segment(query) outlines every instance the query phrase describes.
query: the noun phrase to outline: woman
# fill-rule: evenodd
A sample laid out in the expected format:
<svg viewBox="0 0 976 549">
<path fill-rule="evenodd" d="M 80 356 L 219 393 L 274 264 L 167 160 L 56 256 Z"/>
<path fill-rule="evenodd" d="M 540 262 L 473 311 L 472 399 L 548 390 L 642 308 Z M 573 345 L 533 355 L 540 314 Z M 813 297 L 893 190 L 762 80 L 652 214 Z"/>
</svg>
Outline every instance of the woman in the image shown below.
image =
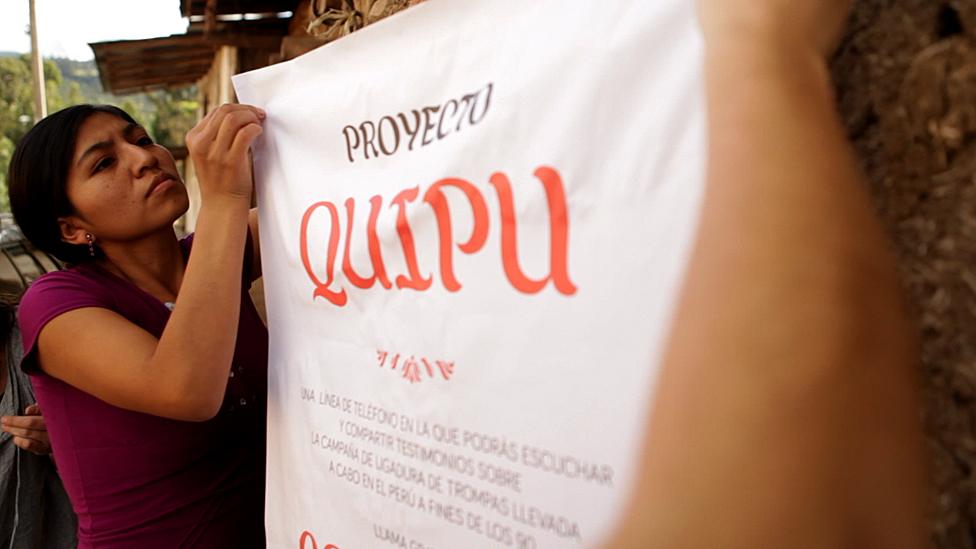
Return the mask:
<svg viewBox="0 0 976 549">
<path fill-rule="evenodd" d="M 188 197 L 172 156 L 126 113 L 114 107 L 83 105 L 68 108 L 43 119 L 20 141 L 11 161 L 9 183 L 12 212 L 25 235 L 36 246 L 73 266 L 41 277 L 25 293 L 18 312 L 25 352 L 22 367 L 30 374 L 51 438 L 53 454 L 78 519 L 78 547 L 264 547 L 263 504 L 267 333 L 247 296 L 247 286 L 260 275 L 256 212 L 249 211 L 251 192 L 248 147 L 262 131 L 263 111 L 243 105 L 224 105 L 204 118 L 186 137 L 200 182 L 202 203 L 195 235 L 178 241 L 172 225 L 188 208 Z"/>
</svg>

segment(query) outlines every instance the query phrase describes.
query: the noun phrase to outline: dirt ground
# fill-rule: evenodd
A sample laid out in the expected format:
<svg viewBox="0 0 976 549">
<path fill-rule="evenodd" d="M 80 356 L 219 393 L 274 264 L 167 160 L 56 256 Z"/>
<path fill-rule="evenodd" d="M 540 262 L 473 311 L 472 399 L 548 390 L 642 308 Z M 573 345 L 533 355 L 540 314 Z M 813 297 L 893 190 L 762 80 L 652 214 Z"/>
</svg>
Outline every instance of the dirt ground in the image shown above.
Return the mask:
<svg viewBox="0 0 976 549">
<path fill-rule="evenodd" d="M 934 467 L 930 538 L 937 549 L 976 549 L 976 308 L 976 0 L 857 0 L 848 33 L 832 65 L 843 117 L 871 183 L 872 194 L 894 243 L 903 279 L 917 317 L 922 344 L 921 376 L 925 389 L 925 424 Z"/>
</svg>

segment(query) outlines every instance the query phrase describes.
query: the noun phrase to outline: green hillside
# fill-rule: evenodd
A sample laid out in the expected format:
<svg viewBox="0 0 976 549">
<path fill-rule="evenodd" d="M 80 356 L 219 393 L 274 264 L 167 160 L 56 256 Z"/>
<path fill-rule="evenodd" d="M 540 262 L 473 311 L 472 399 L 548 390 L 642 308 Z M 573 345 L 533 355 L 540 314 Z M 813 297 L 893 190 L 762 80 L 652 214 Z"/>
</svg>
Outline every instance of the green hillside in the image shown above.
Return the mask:
<svg viewBox="0 0 976 549">
<path fill-rule="evenodd" d="M 94 60 L 80 61 L 63 58 L 45 58 L 44 62 L 45 86 L 48 113 L 55 112 L 69 106 L 84 103 L 113 104 L 128 112 L 147 129 L 154 140 L 168 146 L 182 146 L 185 134 L 195 123 L 198 106 L 196 90 L 193 86 L 118 96 L 105 92 L 102 88 Z M 31 127 L 33 118 L 31 79 L 29 55 L 12 52 L 0 52 L 0 212 L 9 211 L 6 183 L 8 165 L 16 143 Z"/>
</svg>

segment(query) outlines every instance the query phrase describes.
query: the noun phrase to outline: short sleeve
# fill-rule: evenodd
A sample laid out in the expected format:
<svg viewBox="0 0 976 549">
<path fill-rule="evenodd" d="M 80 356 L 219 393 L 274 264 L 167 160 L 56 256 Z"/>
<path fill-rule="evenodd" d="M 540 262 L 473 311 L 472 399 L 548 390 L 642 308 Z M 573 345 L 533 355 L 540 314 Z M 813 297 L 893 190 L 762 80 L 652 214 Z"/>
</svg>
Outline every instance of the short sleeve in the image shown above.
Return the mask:
<svg viewBox="0 0 976 549">
<path fill-rule="evenodd" d="M 17 314 L 24 351 L 21 367 L 27 373 L 36 373 L 36 343 L 42 329 L 53 319 L 62 314 L 76 309 L 90 307 L 111 308 L 113 303 L 112 295 L 94 280 L 77 271 L 67 270 L 45 274 L 32 283 L 21 299 Z"/>
</svg>

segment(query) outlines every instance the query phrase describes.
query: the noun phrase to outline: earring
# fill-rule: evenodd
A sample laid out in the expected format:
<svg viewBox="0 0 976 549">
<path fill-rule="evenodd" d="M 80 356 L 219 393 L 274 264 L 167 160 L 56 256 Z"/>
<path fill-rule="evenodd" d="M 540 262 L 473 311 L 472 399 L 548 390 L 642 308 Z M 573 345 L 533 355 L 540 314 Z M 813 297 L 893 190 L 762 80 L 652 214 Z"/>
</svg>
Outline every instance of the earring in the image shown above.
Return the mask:
<svg viewBox="0 0 976 549">
<path fill-rule="evenodd" d="M 90 233 L 86 233 L 86 238 L 88 243 L 89 253 L 92 258 L 96 257 L 95 256 L 94 241 L 94 236 Z"/>
</svg>

